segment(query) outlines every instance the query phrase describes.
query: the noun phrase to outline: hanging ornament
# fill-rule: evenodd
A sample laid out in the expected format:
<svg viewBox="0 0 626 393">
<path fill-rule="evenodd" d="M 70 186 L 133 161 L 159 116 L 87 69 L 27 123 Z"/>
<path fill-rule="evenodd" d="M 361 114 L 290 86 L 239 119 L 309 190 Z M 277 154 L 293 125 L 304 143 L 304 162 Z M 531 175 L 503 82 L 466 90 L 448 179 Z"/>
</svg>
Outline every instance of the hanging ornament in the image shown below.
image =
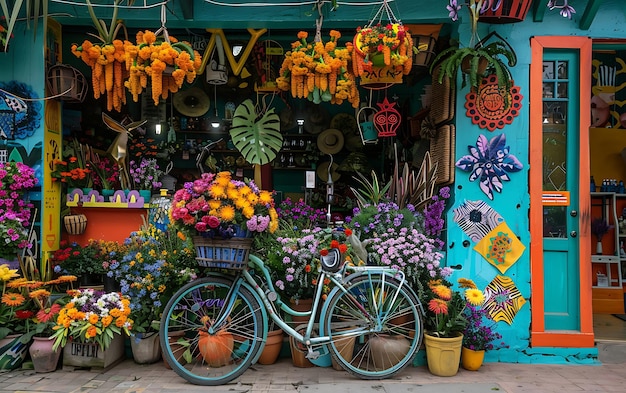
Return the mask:
<svg viewBox="0 0 626 393">
<path fill-rule="evenodd" d="M 401 115 L 395 107 L 396 103 L 390 103 L 386 96 L 382 103 L 376 103 L 381 109 L 374 115 L 373 120 L 374 124 L 378 132 L 378 137 L 389 137 L 396 136 L 396 131 L 400 125 L 401 119 Z"/>
</svg>

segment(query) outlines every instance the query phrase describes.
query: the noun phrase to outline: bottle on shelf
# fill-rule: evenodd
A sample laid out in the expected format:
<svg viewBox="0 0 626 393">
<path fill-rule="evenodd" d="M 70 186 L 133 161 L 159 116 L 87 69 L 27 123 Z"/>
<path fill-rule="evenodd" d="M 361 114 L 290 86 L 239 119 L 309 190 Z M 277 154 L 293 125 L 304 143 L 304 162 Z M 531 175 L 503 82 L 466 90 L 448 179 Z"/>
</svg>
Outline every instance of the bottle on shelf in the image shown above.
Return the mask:
<svg viewBox="0 0 626 393">
<path fill-rule="evenodd" d="M 594 179 L 594 178 L 595 177 L 591 176 L 590 185 L 590 190 L 591 192 L 595 192 L 596 190 L 596 185 Z"/>
</svg>

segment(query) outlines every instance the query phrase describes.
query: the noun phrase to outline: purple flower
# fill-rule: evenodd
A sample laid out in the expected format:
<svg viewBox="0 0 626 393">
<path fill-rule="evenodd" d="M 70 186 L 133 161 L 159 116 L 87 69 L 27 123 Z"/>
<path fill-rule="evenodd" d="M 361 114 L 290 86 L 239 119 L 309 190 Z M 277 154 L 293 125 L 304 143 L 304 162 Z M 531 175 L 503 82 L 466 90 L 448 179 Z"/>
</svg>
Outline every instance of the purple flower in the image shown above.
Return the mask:
<svg viewBox="0 0 626 393">
<path fill-rule="evenodd" d="M 462 6 L 457 3 L 457 0 L 450 0 L 450 4 L 446 7 L 449 12 L 449 18 L 453 21 L 457 21 L 458 19 L 458 12 L 461 10 Z"/>
</svg>

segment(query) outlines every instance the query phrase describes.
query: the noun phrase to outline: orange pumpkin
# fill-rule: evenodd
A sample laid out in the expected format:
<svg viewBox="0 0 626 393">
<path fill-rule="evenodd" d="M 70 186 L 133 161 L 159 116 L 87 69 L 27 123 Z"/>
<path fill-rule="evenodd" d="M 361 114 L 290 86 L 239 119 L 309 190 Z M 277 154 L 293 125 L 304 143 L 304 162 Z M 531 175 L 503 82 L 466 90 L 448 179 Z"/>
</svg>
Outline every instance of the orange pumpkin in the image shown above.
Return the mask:
<svg viewBox="0 0 626 393">
<path fill-rule="evenodd" d="M 234 346 L 234 340 L 232 334 L 224 329 L 211 335 L 204 331 L 199 332 L 200 337 L 198 343 L 198 348 L 206 363 L 212 367 L 220 367 L 229 363 Z"/>
</svg>

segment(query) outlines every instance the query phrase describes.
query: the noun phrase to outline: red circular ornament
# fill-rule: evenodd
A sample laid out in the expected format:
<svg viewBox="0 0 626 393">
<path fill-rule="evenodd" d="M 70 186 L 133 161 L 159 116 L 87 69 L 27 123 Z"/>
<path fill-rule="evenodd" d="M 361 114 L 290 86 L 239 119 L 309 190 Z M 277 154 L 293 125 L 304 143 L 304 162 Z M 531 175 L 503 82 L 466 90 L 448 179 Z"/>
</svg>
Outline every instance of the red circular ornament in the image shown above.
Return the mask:
<svg viewBox="0 0 626 393">
<path fill-rule="evenodd" d="M 466 95 L 466 100 L 465 104 L 466 112 L 466 116 L 470 118 L 472 123 L 493 132 L 496 128 L 502 129 L 506 125 L 512 123 L 514 117 L 518 116 L 522 105 L 521 101 L 523 97 L 520 93 L 520 87 L 514 85 L 510 87 L 508 105 L 505 101 L 505 98 L 498 86 L 497 75 L 489 75 L 483 79 L 477 93 L 473 90 Z"/>
</svg>

